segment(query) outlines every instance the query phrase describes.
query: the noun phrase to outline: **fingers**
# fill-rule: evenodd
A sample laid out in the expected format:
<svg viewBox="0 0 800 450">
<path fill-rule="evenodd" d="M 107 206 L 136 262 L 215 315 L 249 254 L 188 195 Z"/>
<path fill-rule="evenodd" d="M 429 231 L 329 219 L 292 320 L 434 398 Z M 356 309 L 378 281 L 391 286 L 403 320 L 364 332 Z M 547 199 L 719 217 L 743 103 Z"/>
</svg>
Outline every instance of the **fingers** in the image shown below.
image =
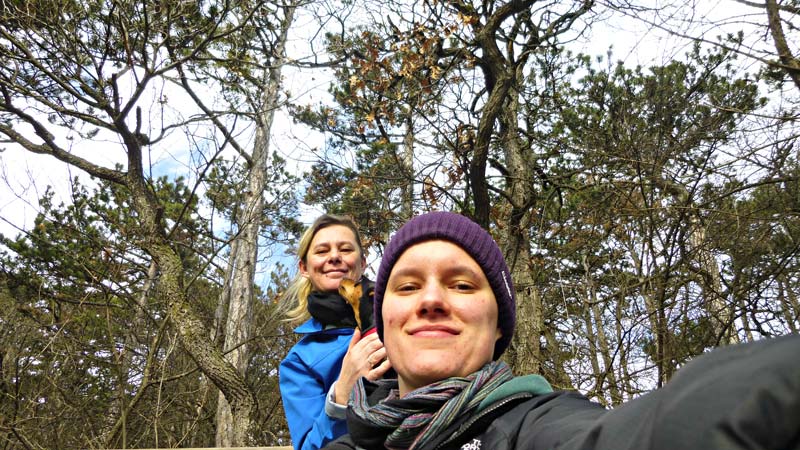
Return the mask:
<svg viewBox="0 0 800 450">
<path fill-rule="evenodd" d="M 357 328 L 356 328 L 351 338 L 348 348 L 348 352 L 352 351 L 353 349 L 356 345 L 361 339 L 361 331 Z"/>
<path fill-rule="evenodd" d="M 366 344 L 373 344 L 377 342 L 378 343 L 382 346 L 382 344 L 378 338 L 377 333 L 372 333 L 370 334 L 365 336 L 360 340 Z M 361 333 L 360 330 L 356 330 L 356 334 L 357 332 L 361 337 Z"/>
<path fill-rule="evenodd" d="M 369 376 L 371 371 L 376 369 L 375 365 L 380 365 L 386 358 L 386 352 L 381 341 L 374 333 L 361 338 L 361 333 L 356 329 L 350 343 L 347 353 L 343 362 L 342 374 L 349 374 L 348 378 L 353 378 L 353 380 L 359 376 Z M 389 368 L 379 370 L 383 374 Z"/>
<path fill-rule="evenodd" d="M 367 359 L 370 369 L 371 369 L 377 364 L 384 360 L 386 356 L 386 352 L 383 347 L 379 347 L 377 350 L 373 351 Z"/>
<path fill-rule="evenodd" d="M 354 352 L 358 352 L 364 360 L 368 357 L 373 355 L 376 351 L 383 349 L 383 345 L 378 338 L 376 334 L 372 334 L 365 337 L 363 337 L 353 349 Z M 380 359 L 373 359 L 374 362 L 378 362 Z"/>
<path fill-rule="evenodd" d="M 392 367 L 390 361 L 387 359 L 382 361 L 379 365 L 375 367 L 371 370 L 369 372 L 365 377 L 371 381 L 374 381 L 384 376 L 388 370 Z"/>
</svg>

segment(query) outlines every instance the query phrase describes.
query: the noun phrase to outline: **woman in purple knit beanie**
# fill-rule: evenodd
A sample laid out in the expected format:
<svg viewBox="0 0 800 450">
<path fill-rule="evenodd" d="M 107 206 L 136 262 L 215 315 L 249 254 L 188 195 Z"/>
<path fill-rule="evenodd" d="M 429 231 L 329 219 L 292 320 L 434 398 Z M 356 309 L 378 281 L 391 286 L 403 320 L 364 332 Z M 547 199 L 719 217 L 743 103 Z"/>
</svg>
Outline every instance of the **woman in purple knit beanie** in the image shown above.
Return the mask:
<svg viewBox="0 0 800 450">
<path fill-rule="evenodd" d="M 719 349 L 699 357 L 680 370 L 666 386 L 609 411 L 575 391 L 554 391 L 540 375 L 513 376 L 508 366 L 499 359 L 512 340 L 515 323 L 515 291 L 501 251 L 488 232 L 463 215 L 447 212 L 433 212 L 414 217 L 396 232 L 385 250 L 375 283 L 375 319 L 379 335 L 398 379 L 359 380 L 351 392 L 346 414 L 349 434 L 329 444 L 326 449 L 467 449 L 550 449 L 569 450 L 700 449 L 800 449 L 800 336 L 788 336 Z"/>
<path fill-rule="evenodd" d="M 463 215 L 449 212 L 431 212 L 411 219 L 394 235 L 384 252 L 377 276 L 375 287 L 375 310 L 380 311 L 390 273 L 398 259 L 405 250 L 417 243 L 433 240 L 442 240 L 451 242 L 462 248 L 480 267 L 488 281 L 497 303 L 498 313 L 498 326 L 502 334 L 496 344 L 493 359 L 498 359 L 508 346 L 514 331 L 516 318 L 515 311 L 515 295 L 509 269 L 501 251 L 489 233 L 474 222 Z M 375 314 L 379 338 L 383 340 L 383 322 L 381 314 Z"/>
</svg>

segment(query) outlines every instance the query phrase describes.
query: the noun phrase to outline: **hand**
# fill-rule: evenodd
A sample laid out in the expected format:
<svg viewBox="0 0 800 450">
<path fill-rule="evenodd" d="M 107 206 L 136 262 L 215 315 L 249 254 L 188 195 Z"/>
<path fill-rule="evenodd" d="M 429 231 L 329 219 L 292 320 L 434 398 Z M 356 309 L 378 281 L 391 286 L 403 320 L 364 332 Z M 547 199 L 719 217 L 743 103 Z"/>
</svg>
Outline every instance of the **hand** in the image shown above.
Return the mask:
<svg viewBox="0 0 800 450">
<path fill-rule="evenodd" d="M 344 357 L 338 380 L 336 381 L 334 397 L 337 404 L 346 405 L 351 391 L 359 377 L 363 376 L 370 380 L 375 380 L 383 376 L 391 367 L 391 363 L 385 359 L 386 352 L 382 343 L 378 338 L 377 333 L 370 334 L 362 339 L 360 330 L 356 329 L 351 339 L 347 352 Z"/>
</svg>

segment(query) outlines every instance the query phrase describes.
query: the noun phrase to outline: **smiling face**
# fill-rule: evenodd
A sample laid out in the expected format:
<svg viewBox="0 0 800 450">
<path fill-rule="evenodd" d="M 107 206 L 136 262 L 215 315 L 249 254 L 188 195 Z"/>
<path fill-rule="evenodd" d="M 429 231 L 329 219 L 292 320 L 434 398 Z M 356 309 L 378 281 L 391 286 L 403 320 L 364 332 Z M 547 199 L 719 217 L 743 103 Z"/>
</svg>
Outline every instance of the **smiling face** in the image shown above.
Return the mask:
<svg viewBox="0 0 800 450">
<path fill-rule="evenodd" d="M 478 370 L 492 360 L 495 344 L 501 335 L 498 325 L 498 311 L 495 297 L 487 279 L 480 267 L 461 247 L 448 241 L 433 240 L 415 244 L 404 251 L 393 267 L 388 280 L 382 306 L 382 315 L 384 323 L 384 343 L 388 357 L 398 374 L 401 395 L 428 384 L 453 376 L 466 376 Z"/>
<path fill-rule="evenodd" d="M 354 233 L 351 229 L 343 225 L 331 225 L 318 230 L 312 239 L 304 259 L 299 262 L 299 272 L 311 282 L 313 290 L 325 292 L 332 292 L 337 290 L 343 278 L 349 278 L 353 280 L 359 280 L 363 274 L 366 263 L 366 257 L 361 252 Z"/>
</svg>

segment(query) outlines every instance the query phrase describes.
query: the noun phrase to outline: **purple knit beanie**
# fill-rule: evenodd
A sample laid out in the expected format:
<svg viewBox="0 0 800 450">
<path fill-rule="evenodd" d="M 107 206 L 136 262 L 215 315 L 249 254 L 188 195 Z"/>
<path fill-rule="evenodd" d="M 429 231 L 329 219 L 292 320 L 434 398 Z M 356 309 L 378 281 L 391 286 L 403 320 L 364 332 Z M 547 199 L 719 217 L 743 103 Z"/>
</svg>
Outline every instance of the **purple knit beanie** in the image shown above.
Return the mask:
<svg viewBox="0 0 800 450">
<path fill-rule="evenodd" d="M 515 328 L 515 294 L 508 267 L 500 249 L 489 233 L 467 217 L 452 212 L 431 212 L 414 217 L 401 227 L 394 235 L 385 249 L 376 278 L 374 303 L 376 324 L 379 337 L 383 340 L 384 325 L 382 315 L 382 303 L 390 273 L 394 265 L 405 250 L 412 245 L 423 241 L 439 239 L 453 242 L 462 248 L 478 263 L 488 280 L 498 305 L 498 326 L 502 334 L 496 343 L 493 358 L 498 359 L 509 345 Z"/>
</svg>

